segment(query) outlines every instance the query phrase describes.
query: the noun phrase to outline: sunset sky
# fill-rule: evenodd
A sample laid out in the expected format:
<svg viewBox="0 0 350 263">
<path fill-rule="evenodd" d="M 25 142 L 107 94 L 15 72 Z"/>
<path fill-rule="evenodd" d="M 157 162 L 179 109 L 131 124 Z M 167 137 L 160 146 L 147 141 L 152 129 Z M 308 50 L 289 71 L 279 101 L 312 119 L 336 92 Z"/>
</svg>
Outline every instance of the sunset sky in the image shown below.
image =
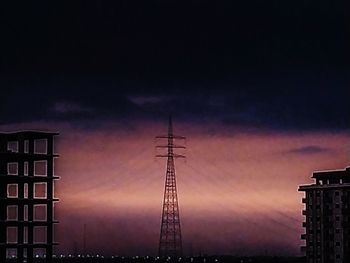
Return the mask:
<svg viewBox="0 0 350 263">
<path fill-rule="evenodd" d="M 175 134 L 186 136 L 186 160 L 176 160 L 176 169 L 184 250 L 185 254 L 238 254 L 299 255 L 301 227 L 302 194 L 297 191 L 299 185 L 311 183 L 311 173 L 316 170 L 346 168 L 350 162 L 349 56 L 345 8 L 334 1 L 258 1 L 206 1 L 106 1 L 72 1 L 24 3 L 20 8 L 8 2 L 1 8 L 0 113 L 0 131 L 31 130 L 59 131 L 55 151 L 61 155 L 55 165 L 56 174 L 62 178 L 56 185 L 56 195 L 60 200 L 56 207 L 56 217 L 60 222 L 56 229 L 57 253 L 83 252 L 83 229 L 86 224 L 87 251 L 92 253 L 128 255 L 157 255 L 162 198 L 165 176 L 165 159 L 155 159 L 155 136 L 167 133 L 167 116 L 173 115 Z"/>
</svg>

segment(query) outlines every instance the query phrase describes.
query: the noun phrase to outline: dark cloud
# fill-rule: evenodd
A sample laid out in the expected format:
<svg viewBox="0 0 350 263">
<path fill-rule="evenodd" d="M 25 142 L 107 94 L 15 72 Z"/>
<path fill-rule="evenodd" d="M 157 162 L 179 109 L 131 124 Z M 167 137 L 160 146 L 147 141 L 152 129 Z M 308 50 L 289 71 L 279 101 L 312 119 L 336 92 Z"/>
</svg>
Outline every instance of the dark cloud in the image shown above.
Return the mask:
<svg viewBox="0 0 350 263">
<path fill-rule="evenodd" d="M 230 76 L 234 71 L 266 68 L 301 68 L 342 68 L 348 64 L 348 41 L 346 31 L 347 17 L 343 1 L 318 0 L 304 1 L 300 0 L 274 1 L 207 1 L 153 1 L 128 0 L 128 1 L 80 1 L 40 1 L 24 3 L 21 7 L 9 1 L 2 6 L 1 12 L 2 21 L 1 25 L 2 39 L 1 43 L 2 57 L 1 69 L 5 72 L 39 74 L 92 74 L 117 76 L 121 78 L 142 79 L 204 78 L 213 79 L 224 76 Z"/>
<path fill-rule="evenodd" d="M 308 155 L 324 153 L 328 153 L 332 151 L 332 149 L 318 146 L 313 145 L 309 145 L 304 147 L 296 148 L 289 150 L 287 153 L 295 154 Z"/>
<path fill-rule="evenodd" d="M 301 129 L 307 130 L 314 129 L 348 129 L 350 120 L 350 110 L 346 102 L 349 92 L 345 83 L 340 83 L 336 79 L 327 83 L 311 82 L 307 80 L 291 83 L 290 79 L 286 78 L 285 83 L 281 82 L 269 91 L 269 90 L 262 87 L 260 91 L 255 90 L 234 98 L 231 103 L 234 113 L 238 107 L 240 114 L 232 114 L 223 119 L 224 124 L 231 125 L 236 125 L 242 123 L 248 125 L 267 127 L 280 130 Z"/>
<path fill-rule="evenodd" d="M 138 119 L 162 118 L 170 113 L 185 121 L 217 121 L 229 125 L 242 125 L 283 130 L 302 129 L 348 129 L 350 124 L 350 110 L 347 103 L 350 91 L 348 39 L 346 35 L 346 9 L 341 2 L 327 1 L 241 1 L 170 1 L 142 1 L 133 0 L 108 2 L 92 1 L 70 1 L 25 3 L 19 8 L 11 2 L 4 4 L 0 12 L 2 21 L 0 27 L 2 34 L 0 68 L 0 82 L 2 93 L 0 100 L 0 124 L 40 120 L 55 120 L 85 123 L 91 122 L 133 118 Z"/>
<path fill-rule="evenodd" d="M 147 83 L 131 83 L 114 80 L 108 81 L 102 79 L 86 80 L 61 80 L 57 81 L 37 80 L 20 81 L 16 80 L 4 81 L 2 86 L 5 91 L 1 97 L 1 106 L 0 116 L 2 124 L 41 120 L 77 122 L 115 121 L 119 119 L 160 119 L 172 114 L 179 120 L 190 122 L 221 122 L 227 126 L 242 126 L 283 130 L 313 130 L 318 129 L 331 130 L 348 129 L 350 124 L 350 110 L 347 103 L 350 91 L 346 88 L 350 83 L 347 79 L 337 75 L 325 77 L 318 73 L 312 76 L 306 76 L 287 75 L 279 80 L 274 80 L 272 75 L 268 78 L 255 75 L 255 80 L 244 81 L 238 78 L 227 80 L 224 84 L 219 81 L 213 82 L 189 82 L 185 81 L 176 83 L 165 82 L 151 86 Z"/>
</svg>

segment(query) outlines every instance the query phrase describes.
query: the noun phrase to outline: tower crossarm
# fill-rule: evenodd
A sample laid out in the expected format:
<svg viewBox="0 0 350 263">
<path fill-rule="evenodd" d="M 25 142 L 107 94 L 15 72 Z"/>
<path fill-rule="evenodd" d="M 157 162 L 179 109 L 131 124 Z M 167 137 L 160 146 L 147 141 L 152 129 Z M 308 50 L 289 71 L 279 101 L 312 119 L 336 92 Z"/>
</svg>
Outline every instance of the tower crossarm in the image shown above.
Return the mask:
<svg viewBox="0 0 350 263">
<path fill-rule="evenodd" d="M 186 158 L 186 156 L 184 155 L 177 154 L 174 154 L 170 155 L 171 157 L 176 158 Z M 170 156 L 167 154 L 163 154 L 165 155 L 158 154 L 160 155 L 156 155 L 156 157 L 161 158 L 167 158 Z"/>
<path fill-rule="evenodd" d="M 172 148 L 177 148 L 186 149 L 186 146 L 177 145 L 173 145 Z M 156 146 L 156 148 L 167 148 L 170 146 L 166 145 L 160 145 Z"/>
<path fill-rule="evenodd" d="M 160 135 L 162 136 L 157 136 L 154 138 L 159 139 L 170 139 L 168 138 L 176 139 L 180 139 L 184 140 L 187 138 L 183 136 L 172 135 L 168 136 L 170 135 Z"/>
</svg>

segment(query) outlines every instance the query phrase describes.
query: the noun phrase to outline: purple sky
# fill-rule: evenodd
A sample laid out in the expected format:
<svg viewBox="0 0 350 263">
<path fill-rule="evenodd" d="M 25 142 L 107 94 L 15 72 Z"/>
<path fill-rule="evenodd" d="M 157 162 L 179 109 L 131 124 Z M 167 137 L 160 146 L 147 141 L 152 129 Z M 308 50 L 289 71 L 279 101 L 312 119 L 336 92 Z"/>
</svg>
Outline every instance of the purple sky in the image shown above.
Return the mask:
<svg viewBox="0 0 350 263">
<path fill-rule="evenodd" d="M 343 168 L 348 164 L 349 134 L 342 132 L 291 132 L 287 133 L 264 130 L 246 131 L 239 127 L 218 126 L 213 124 L 193 125 L 175 122 L 175 132 L 187 135 L 187 161 L 179 160 L 176 164 L 184 250 L 187 255 L 192 253 L 223 254 L 278 254 L 299 255 L 300 237 L 302 231 L 301 200 L 302 194 L 297 192 L 298 185 L 312 183 L 311 173 L 316 170 Z M 97 253 L 127 255 L 156 255 L 159 235 L 161 206 L 165 173 L 165 160 L 155 160 L 154 136 L 166 132 L 166 122 L 134 122 L 132 128 L 103 128 L 98 130 L 86 131 L 55 123 L 37 123 L 18 125 L 53 129 L 59 127 L 61 134 L 57 140 L 56 150 L 61 156 L 56 163 L 56 174 L 62 177 L 57 184 L 56 194 L 61 200 L 56 209 L 56 216 L 60 222 L 56 230 L 56 239 L 62 244 L 56 249 L 57 253 L 83 253 L 83 228 L 86 223 L 87 251 Z M 215 127 L 216 133 L 207 132 Z M 5 129 L 15 129 L 9 126 Z"/>
</svg>

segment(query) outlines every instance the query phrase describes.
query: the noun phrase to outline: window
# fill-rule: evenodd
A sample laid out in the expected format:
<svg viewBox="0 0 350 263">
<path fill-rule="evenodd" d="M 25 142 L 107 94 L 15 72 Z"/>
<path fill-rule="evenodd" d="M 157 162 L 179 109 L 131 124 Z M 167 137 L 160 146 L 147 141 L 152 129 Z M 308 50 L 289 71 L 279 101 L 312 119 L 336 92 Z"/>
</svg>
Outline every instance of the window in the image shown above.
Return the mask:
<svg viewBox="0 0 350 263">
<path fill-rule="evenodd" d="M 10 175 L 18 175 L 18 163 L 16 162 L 12 163 L 7 163 L 7 174 Z"/>
<path fill-rule="evenodd" d="M 7 146 L 7 150 L 11 152 L 18 152 L 19 147 L 18 145 L 18 141 L 11 141 L 9 142 L 8 142 Z"/>
<path fill-rule="evenodd" d="M 37 139 L 39 140 L 35 140 L 34 148 L 34 152 L 38 154 L 47 154 L 47 140 L 45 139 Z"/>
<path fill-rule="evenodd" d="M 43 226 L 34 227 L 33 239 L 34 243 L 46 243 L 46 239 L 47 227 Z"/>
<path fill-rule="evenodd" d="M 24 175 L 27 176 L 28 176 L 28 162 L 24 162 Z"/>
<path fill-rule="evenodd" d="M 26 182 L 24 185 L 24 198 L 28 198 L 28 185 Z"/>
<path fill-rule="evenodd" d="M 24 142 L 24 153 L 29 153 L 29 142 L 30 141 L 26 140 Z"/>
<path fill-rule="evenodd" d="M 17 198 L 18 196 L 18 185 L 16 184 L 8 184 L 7 187 L 7 197 L 10 198 Z"/>
<path fill-rule="evenodd" d="M 6 249 L 6 256 L 9 258 L 16 258 L 17 256 L 17 249 L 15 248 L 10 248 Z"/>
<path fill-rule="evenodd" d="M 34 248 L 33 251 L 34 257 L 42 257 L 40 258 L 45 257 L 43 256 L 47 253 L 46 252 L 44 248 Z"/>
<path fill-rule="evenodd" d="M 18 242 L 17 239 L 17 231 L 18 231 L 17 227 L 8 227 L 7 230 L 7 243 L 12 244 L 16 244 Z"/>
<path fill-rule="evenodd" d="M 35 161 L 34 164 L 34 175 L 39 176 L 46 176 L 47 174 L 47 162 L 45 161 Z"/>
<path fill-rule="evenodd" d="M 24 205 L 24 221 L 28 221 L 28 205 Z"/>
<path fill-rule="evenodd" d="M 18 220 L 18 206 L 14 205 L 12 206 L 8 206 L 7 209 L 7 220 L 14 221 Z"/>
<path fill-rule="evenodd" d="M 46 205 L 34 205 L 34 209 L 33 213 L 34 211 L 33 217 L 34 215 L 34 221 L 46 221 L 47 219 L 47 209 Z"/>
<path fill-rule="evenodd" d="M 47 196 L 47 191 L 46 193 L 47 187 L 47 183 L 34 183 L 34 198 L 46 198 Z"/>
<path fill-rule="evenodd" d="M 28 243 L 28 227 L 24 227 L 23 236 L 23 242 L 24 244 Z"/>
</svg>

